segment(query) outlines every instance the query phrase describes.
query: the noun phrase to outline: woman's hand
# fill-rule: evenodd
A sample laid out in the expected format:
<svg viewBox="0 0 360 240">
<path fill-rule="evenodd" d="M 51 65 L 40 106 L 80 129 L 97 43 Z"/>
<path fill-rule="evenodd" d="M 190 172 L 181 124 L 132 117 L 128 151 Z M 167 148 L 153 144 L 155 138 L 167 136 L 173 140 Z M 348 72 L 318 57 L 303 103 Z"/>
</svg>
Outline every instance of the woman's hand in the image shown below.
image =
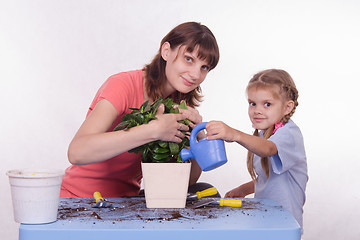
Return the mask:
<svg viewBox="0 0 360 240">
<path fill-rule="evenodd" d="M 149 127 L 150 125 L 153 130 L 155 134 L 156 132 L 156 136 L 154 136 L 157 140 L 168 141 L 180 143 L 185 136 L 181 131 L 188 131 L 189 127 L 184 124 L 177 122 L 186 119 L 186 117 L 183 113 L 177 114 L 164 114 L 164 106 L 162 103 L 158 108 L 156 115 L 157 119 L 150 122 L 149 123 Z"/>
<path fill-rule="evenodd" d="M 193 128 L 198 124 L 202 122 L 202 117 L 197 109 L 187 106 L 188 109 L 180 109 L 179 107 L 179 112 L 185 116 L 185 119 L 189 119 L 190 121 L 189 125 L 192 129 Z M 174 106 L 177 107 L 179 106 Z"/>
<path fill-rule="evenodd" d="M 193 129 L 195 126 L 203 121 L 203 119 L 198 110 L 194 108 L 187 106 L 188 109 L 180 109 L 179 107 L 179 112 L 185 115 L 186 117 L 186 119 L 190 120 L 189 126 Z M 197 136 L 198 141 L 199 140 L 205 138 L 206 136 L 204 132 L 205 131 L 200 131 Z M 175 107 L 177 107 L 176 105 Z"/>
</svg>

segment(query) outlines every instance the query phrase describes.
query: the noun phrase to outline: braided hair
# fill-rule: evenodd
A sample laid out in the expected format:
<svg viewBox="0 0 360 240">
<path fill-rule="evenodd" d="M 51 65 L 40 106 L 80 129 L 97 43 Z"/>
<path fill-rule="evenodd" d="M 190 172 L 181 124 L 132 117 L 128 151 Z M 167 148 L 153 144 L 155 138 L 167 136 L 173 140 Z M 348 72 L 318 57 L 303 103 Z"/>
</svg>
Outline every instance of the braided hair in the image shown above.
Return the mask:
<svg viewBox="0 0 360 240">
<path fill-rule="evenodd" d="M 286 124 L 294 113 L 298 104 L 298 91 L 294 82 L 292 78 L 286 71 L 278 69 L 268 69 L 255 74 L 252 78 L 247 86 L 247 90 L 252 87 L 259 87 L 266 88 L 276 86 L 278 86 L 280 90 L 279 95 L 285 100 L 291 100 L 294 102 L 294 106 L 291 112 L 284 116 L 280 121 L 281 123 Z M 247 160 L 247 167 L 250 174 L 253 180 L 257 178 L 253 167 L 253 163 L 254 153 L 248 151 Z M 265 173 L 267 178 L 269 178 L 270 170 L 270 163 L 268 157 L 261 157 L 261 165 Z M 264 131 L 264 138 L 267 139 L 272 135 L 275 128 L 275 124 Z M 259 136 L 259 130 L 256 128 L 253 134 L 255 136 Z"/>
</svg>

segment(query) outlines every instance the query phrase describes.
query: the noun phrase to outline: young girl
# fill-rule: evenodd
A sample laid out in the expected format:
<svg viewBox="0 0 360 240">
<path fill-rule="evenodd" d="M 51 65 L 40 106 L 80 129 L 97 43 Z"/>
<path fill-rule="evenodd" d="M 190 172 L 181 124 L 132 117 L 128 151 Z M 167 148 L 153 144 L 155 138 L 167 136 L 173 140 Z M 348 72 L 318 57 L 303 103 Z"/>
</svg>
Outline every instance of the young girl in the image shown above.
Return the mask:
<svg viewBox="0 0 360 240">
<path fill-rule="evenodd" d="M 180 142 L 184 135 L 181 131 L 190 130 L 187 126 L 177 122 L 187 118 L 192 122 L 189 126 L 193 127 L 202 121 L 202 117 L 195 108 L 201 100 L 201 91 L 200 86 L 209 72 L 217 65 L 219 58 L 219 49 L 215 38 L 211 31 L 205 26 L 194 22 L 187 22 L 176 27 L 163 38 L 158 54 L 154 58 L 152 62 L 143 69 L 116 74 L 110 77 L 99 89 L 90 107 L 86 118 L 71 142 L 68 151 L 68 157 L 71 164 L 64 175 L 61 190 L 61 197 L 91 197 L 95 191 L 100 191 L 104 197 L 117 197 L 138 195 L 140 189 L 141 177 L 141 154 L 128 153 L 128 150 L 152 141 L 158 140 Z M 164 114 L 164 105 L 160 106 L 157 113 L 157 119 L 149 123 L 132 128 L 126 131 L 112 131 L 114 127 L 118 125 L 124 115 L 131 112 L 130 108 L 139 108 L 144 101 L 154 102 L 159 97 L 165 98 L 172 97 L 177 104 L 184 100 L 188 106 L 188 110 L 179 109 L 181 114 Z M 195 183 L 200 176 L 201 170 L 194 160 L 192 167 L 190 181 L 190 185 Z"/>
<path fill-rule="evenodd" d="M 228 142 L 237 142 L 248 150 L 247 164 L 252 180 L 226 193 L 225 197 L 238 197 L 242 198 L 250 194 L 255 192 L 255 198 L 265 198 L 272 199 L 280 204 L 292 214 L 302 227 L 302 221 L 303 207 L 305 200 L 305 189 L 308 178 L 306 158 L 302 134 L 297 125 L 290 119 L 298 105 L 298 92 L 294 82 L 291 77 L 286 71 L 275 69 L 268 69 L 260 72 L 254 75 L 247 87 L 247 93 L 249 105 L 248 114 L 255 130 L 254 135 L 249 135 L 245 133 L 227 126 L 224 122 L 212 121 L 206 125 L 207 139 L 216 139 L 220 138 Z"/>
</svg>

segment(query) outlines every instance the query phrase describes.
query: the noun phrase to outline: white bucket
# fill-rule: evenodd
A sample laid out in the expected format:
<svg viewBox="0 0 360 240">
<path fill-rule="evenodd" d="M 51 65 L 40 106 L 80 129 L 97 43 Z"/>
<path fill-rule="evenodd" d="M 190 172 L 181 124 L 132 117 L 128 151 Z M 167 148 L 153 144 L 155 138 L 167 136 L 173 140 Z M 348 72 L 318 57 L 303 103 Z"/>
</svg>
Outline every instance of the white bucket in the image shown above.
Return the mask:
<svg viewBox="0 0 360 240">
<path fill-rule="evenodd" d="M 48 223 L 56 221 L 60 196 L 60 189 L 62 181 L 62 176 L 64 175 L 64 171 L 60 170 L 40 169 L 18 169 L 14 170 L 11 170 L 6 173 L 9 177 L 9 181 L 11 186 L 12 200 L 13 204 L 14 216 L 16 222 L 28 224 L 35 224 Z"/>
</svg>

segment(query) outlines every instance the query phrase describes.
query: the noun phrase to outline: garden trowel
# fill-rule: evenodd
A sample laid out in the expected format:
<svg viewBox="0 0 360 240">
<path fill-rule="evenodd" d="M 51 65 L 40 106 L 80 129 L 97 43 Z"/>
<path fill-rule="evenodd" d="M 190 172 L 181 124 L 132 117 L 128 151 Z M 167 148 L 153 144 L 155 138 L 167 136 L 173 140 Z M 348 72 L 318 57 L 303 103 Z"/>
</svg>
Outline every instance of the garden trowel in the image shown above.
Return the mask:
<svg viewBox="0 0 360 240">
<path fill-rule="evenodd" d="M 199 191 L 193 194 L 189 194 L 187 197 L 187 201 L 194 201 L 199 199 L 203 197 L 211 196 L 217 194 L 217 189 L 214 187 L 210 188 L 209 188 L 202 191 Z"/>
<path fill-rule="evenodd" d="M 98 208 L 111 208 L 112 206 L 112 204 L 107 202 L 101 195 L 100 192 L 94 192 L 94 194 L 93 195 L 96 202 L 96 204 L 91 207 Z"/>
</svg>

